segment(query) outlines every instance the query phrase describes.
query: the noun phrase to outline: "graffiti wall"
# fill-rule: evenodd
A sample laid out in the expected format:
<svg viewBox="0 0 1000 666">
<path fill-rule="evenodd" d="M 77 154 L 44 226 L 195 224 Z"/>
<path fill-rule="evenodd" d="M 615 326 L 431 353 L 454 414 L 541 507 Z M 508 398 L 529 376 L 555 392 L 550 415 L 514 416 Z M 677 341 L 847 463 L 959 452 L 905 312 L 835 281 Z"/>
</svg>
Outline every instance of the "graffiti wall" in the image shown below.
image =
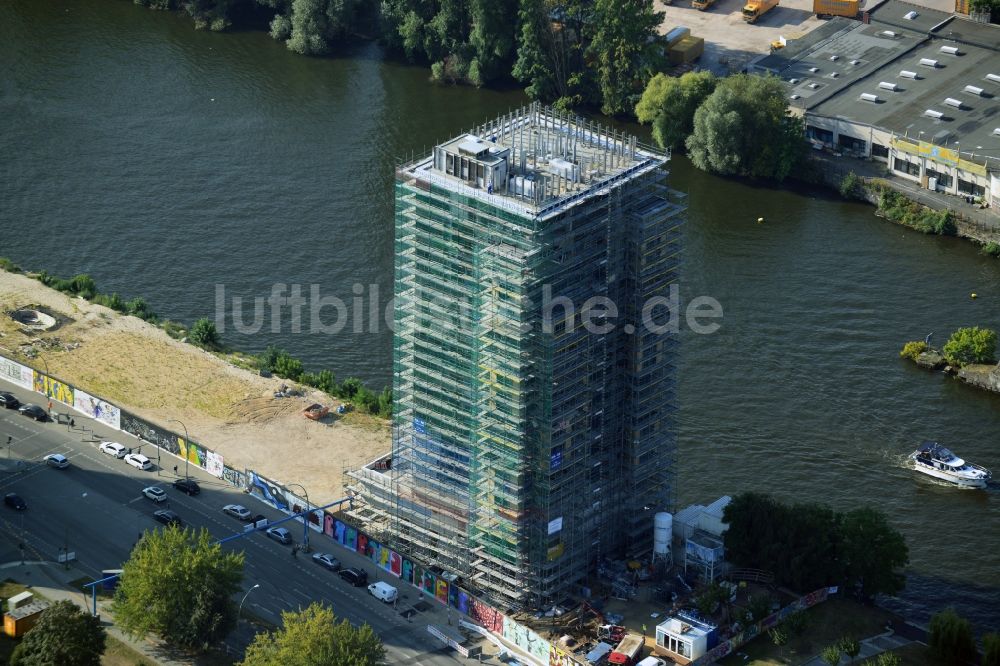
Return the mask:
<svg viewBox="0 0 1000 666">
<path fill-rule="evenodd" d="M 180 451 L 178 441 L 179 437 L 170 431 L 150 423 L 123 410 L 120 416 L 121 430 L 137 437 L 175 455 L 179 455 Z"/>
<path fill-rule="evenodd" d="M 111 404 L 89 394 L 80 389 L 75 389 L 73 408 L 80 412 L 115 429 L 121 429 L 121 413 L 118 407 Z"/>
<path fill-rule="evenodd" d="M 74 389 L 69 385 L 47 376 L 37 371 L 33 371 L 33 390 L 53 400 L 55 400 L 70 406 L 74 406 Z"/>
<path fill-rule="evenodd" d="M 268 479 L 251 470 L 247 477 L 249 490 L 255 495 L 275 508 L 285 513 L 291 514 L 298 513 L 306 509 L 307 502 L 289 490 L 281 484 Z M 309 514 L 310 527 L 316 531 L 324 531 L 324 511 L 314 511 Z"/>
<path fill-rule="evenodd" d="M 530 629 L 505 616 L 503 622 L 503 628 L 502 637 L 520 648 L 543 663 L 549 662 L 550 657 L 551 645 Z"/>
<path fill-rule="evenodd" d="M 0 357 L 0 378 L 10 382 L 22 388 L 32 390 L 33 388 L 33 373 L 32 369 L 7 358 Z"/>
</svg>

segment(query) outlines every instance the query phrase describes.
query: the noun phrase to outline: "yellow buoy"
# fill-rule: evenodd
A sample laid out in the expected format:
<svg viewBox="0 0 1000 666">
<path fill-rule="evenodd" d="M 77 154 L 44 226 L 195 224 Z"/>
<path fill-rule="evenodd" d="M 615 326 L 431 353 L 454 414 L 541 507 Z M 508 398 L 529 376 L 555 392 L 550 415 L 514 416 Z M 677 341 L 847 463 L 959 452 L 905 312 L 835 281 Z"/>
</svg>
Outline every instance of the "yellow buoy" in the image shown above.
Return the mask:
<svg viewBox="0 0 1000 666">
<path fill-rule="evenodd" d="M 757 223 L 760 224 L 764 223 L 764 219 L 763 217 L 759 217 L 757 220 Z"/>
<path fill-rule="evenodd" d="M 976 299 L 977 297 L 977 293 L 974 292 L 970 295 L 972 299 Z"/>
</svg>

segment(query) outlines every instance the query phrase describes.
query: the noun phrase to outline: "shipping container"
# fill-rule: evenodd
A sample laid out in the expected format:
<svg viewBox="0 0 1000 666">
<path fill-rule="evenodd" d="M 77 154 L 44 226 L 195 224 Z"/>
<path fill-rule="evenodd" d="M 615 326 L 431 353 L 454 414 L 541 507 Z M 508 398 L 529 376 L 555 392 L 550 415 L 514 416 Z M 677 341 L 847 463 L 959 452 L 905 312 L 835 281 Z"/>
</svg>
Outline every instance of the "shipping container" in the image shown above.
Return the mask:
<svg viewBox="0 0 1000 666">
<path fill-rule="evenodd" d="M 814 0 L 813 7 L 813 12 L 818 16 L 825 17 L 840 16 L 850 18 L 856 18 L 859 12 L 859 8 L 860 4 L 859 0 Z"/>
<path fill-rule="evenodd" d="M 674 65 L 678 65 L 690 63 L 698 59 L 704 53 L 704 38 L 691 36 L 689 35 L 681 40 L 669 49 L 669 62 Z"/>
</svg>

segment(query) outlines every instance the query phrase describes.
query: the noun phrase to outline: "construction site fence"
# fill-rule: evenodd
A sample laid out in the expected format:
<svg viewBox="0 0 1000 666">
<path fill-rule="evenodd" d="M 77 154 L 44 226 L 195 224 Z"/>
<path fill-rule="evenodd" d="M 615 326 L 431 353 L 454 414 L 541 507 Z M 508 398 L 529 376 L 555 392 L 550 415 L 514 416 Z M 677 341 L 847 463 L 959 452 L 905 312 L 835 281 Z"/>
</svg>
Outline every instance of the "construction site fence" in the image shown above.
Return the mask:
<svg viewBox="0 0 1000 666">
<path fill-rule="evenodd" d="M 150 422 L 101 398 L 47 373 L 0 354 L 0 378 L 43 396 L 48 404 L 41 405 L 51 413 L 56 406 L 66 406 L 76 413 L 94 420 L 94 428 L 88 428 L 82 424 L 73 427 L 94 443 L 107 438 L 96 430 L 101 426 L 131 434 L 145 442 L 134 450 L 163 465 L 162 452 L 174 456 L 182 463 L 193 465 L 234 486 L 247 488 L 247 472 L 227 466 L 221 454 L 168 429 Z"/>
<path fill-rule="evenodd" d="M 830 588 L 823 588 L 803 596 L 758 622 L 746 627 L 741 631 L 692 662 L 690 666 L 704 666 L 712 664 L 734 652 L 742 646 L 756 637 L 781 623 L 794 613 L 807 609 L 826 600 L 830 593 Z"/>
</svg>

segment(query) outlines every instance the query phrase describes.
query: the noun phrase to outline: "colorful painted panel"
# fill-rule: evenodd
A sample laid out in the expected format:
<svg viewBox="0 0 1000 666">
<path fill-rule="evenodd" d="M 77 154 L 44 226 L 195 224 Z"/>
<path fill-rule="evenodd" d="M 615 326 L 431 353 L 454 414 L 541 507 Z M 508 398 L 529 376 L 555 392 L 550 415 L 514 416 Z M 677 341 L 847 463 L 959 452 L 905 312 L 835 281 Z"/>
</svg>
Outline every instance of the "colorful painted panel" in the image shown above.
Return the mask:
<svg viewBox="0 0 1000 666">
<path fill-rule="evenodd" d="M 115 429 L 121 429 L 121 413 L 119 408 L 89 394 L 77 388 L 74 393 L 74 400 L 73 407 L 78 411 Z"/>
<path fill-rule="evenodd" d="M 8 381 L 24 389 L 33 389 L 33 370 L 14 361 L 0 356 L 0 378 Z"/>
<path fill-rule="evenodd" d="M 33 372 L 33 389 L 37 392 L 42 394 L 53 400 L 55 400 L 70 406 L 74 406 L 74 389 L 70 386 L 36 371 Z"/>
<path fill-rule="evenodd" d="M 504 639 L 514 644 L 543 663 L 549 660 L 551 646 L 548 641 L 543 639 L 533 631 L 505 616 L 503 620 L 503 631 L 502 635 Z"/>
</svg>

